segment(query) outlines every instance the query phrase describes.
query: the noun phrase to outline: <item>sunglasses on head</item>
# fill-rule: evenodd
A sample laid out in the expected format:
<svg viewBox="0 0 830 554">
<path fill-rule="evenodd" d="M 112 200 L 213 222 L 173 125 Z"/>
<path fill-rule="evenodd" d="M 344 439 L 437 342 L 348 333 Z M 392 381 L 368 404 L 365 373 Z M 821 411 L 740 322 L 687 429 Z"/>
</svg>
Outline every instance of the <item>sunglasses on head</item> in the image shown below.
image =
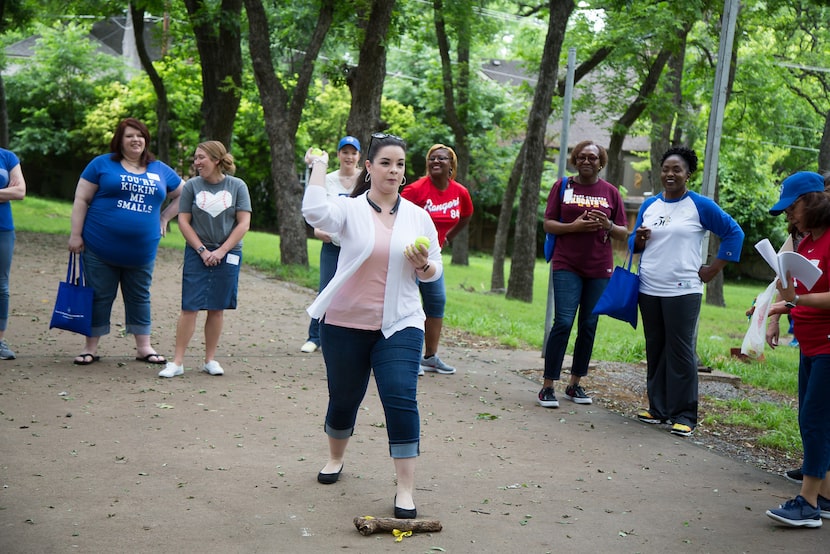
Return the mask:
<svg viewBox="0 0 830 554">
<path fill-rule="evenodd" d="M 389 138 L 399 141 L 405 144 L 405 141 L 399 136 L 393 134 L 381 133 L 372 133 L 369 144 L 369 149 L 371 149 L 372 143 L 375 139 L 381 140 Z"/>
</svg>

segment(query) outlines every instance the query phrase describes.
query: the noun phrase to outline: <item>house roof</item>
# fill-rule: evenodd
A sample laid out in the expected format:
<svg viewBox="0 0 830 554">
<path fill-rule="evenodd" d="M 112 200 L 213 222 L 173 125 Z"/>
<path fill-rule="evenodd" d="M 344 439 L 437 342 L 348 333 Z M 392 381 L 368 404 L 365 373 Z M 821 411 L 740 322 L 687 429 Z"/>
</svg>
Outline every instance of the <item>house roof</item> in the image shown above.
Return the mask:
<svg viewBox="0 0 830 554">
<path fill-rule="evenodd" d="M 568 134 L 568 149 L 585 140 L 592 140 L 607 147 L 610 142 L 611 128 L 615 120 L 610 119 L 600 124 L 594 121 L 591 113 L 585 112 L 572 113 Z M 504 86 L 515 87 L 525 83 L 534 88 L 538 81 L 537 77 L 526 70 L 521 61 L 492 59 L 481 65 L 481 72 L 489 78 Z M 629 134 L 624 141 L 623 149 L 627 151 L 648 151 L 650 147 L 649 137 L 633 136 Z M 562 123 L 561 119 L 551 120 L 547 124 L 547 134 L 554 142 L 551 146 L 558 148 L 561 135 Z M 580 87 L 578 86 L 573 88 L 575 97 L 580 97 Z M 590 76 L 585 78 L 586 83 L 590 81 Z"/>
</svg>

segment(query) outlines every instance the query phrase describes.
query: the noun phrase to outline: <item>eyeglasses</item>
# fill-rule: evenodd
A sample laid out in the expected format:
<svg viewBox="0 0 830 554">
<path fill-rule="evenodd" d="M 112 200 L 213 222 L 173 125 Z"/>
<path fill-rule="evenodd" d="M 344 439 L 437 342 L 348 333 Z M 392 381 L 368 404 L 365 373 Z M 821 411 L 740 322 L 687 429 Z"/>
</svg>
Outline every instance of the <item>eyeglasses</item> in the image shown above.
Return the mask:
<svg viewBox="0 0 830 554">
<path fill-rule="evenodd" d="M 599 157 L 594 155 L 581 155 L 576 157 L 576 161 L 579 162 L 591 162 L 591 163 L 595 162 L 599 160 Z"/>
<path fill-rule="evenodd" d="M 445 162 L 450 160 L 450 158 L 445 156 L 433 156 L 428 158 L 428 162 L 432 163 L 433 162 Z"/>
</svg>

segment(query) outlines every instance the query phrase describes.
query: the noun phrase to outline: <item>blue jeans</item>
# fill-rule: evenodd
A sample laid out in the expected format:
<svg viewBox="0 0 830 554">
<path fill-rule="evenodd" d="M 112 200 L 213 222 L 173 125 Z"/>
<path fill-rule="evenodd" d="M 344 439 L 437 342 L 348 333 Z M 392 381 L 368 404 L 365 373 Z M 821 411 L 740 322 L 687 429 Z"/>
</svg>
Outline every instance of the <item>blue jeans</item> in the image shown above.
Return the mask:
<svg viewBox="0 0 830 554">
<path fill-rule="evenodd" d="M 318 295 L 331 280 L 335 274 L 339 257 L 340 247 L 333 244 L 324 242 L 321 247 L 320 260 L 320 269 L 318 291 Z M 318 319 L 312 318 L 309 325 L 308 334 L 308 340 L 314 343 L 319 347 L 321 343 L 320 340 L 320 324 Z"/>
<path fill-rule="evenodd" d="M 423 307 L 426 317 L 433 318 L 443 318 L 446 302 L 446 297 L 444 277 L 443 273 L 438 280 L 430 282 L 423 282 L 419 281 L 418 286 L 421 294 Z"/>
<path fill-rule="evenodd" d="M 5 331 L 7 327 L 9 310 L 10 289 L 9 284 L 9 279 L 15 240 L 15 232 L 12 230 L 0 232 L 0 331 Z"/>
<path fill-rule="evenodd" d="M 110 319 L 113 304 L 120 286 L 125 308 L 125 316 L 126 332 L 136 335 L 149 335 L 151 331 L 150 289 L 155 260 L 144 266 L 121 266 L 108 263 L 86 248 L 83 253 L 84 272 L 87 285 L 93 288 L 94 293 L 91 336 L 101 336 L 110 333 Z"/>
<path fill-rule="evenodd" d="M 326 324 L 324 320 L 321 325 L 322 350 L 327 372 L 329 399 L 325 423 L 325 431 L 328 436 L 337 439 L 348 439 L 353 433 L 358 411 L 367 391 L 370 374 L 374 370 L 376 384 L 385 414 L 390 454 L 392 458 L 411 458 L 419 455 L 420 422 L 417 400 L 418 375 L 424 334 L 420 329 L 408 327 L 385 339 L 380 330 L 372 331 L 354 329 Z"/>
<path fill-rule="evenodd" d="M 805 476 L 823 478 L 830 467 L 830 428 L 827 423 L 830 419 L 830 405 L 827 401 L 830 396 L 830 355 L 820 355 L 809 357 L 801 354 L 799 367 L 798 386 L 799 407 L 798 418 L 804 454 L 802 470 Z"/>
<path fill-rule="evenodd" d="M 559 380 L 565 353 L 578 309 L 579 311 L 576 342 L 574 347 L 571 374 L 582 378 L 587 374 L 594 343 L 599 316 L 591 314 L 591 312 L 607 286 L 608 278 L 595 279 L 585 278 L 573 272 L 565 270 L 554 270 L 552 275 L 554 298 L 554 322 L 545 347 L 544 379 Z"/>
</svg>

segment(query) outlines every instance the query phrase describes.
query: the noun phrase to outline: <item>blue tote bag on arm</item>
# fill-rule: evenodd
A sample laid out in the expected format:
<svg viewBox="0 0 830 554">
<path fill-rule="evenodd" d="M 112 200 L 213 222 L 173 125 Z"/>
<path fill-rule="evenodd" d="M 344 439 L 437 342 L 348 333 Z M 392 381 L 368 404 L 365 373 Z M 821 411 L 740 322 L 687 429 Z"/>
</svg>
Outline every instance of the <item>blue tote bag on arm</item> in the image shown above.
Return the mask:
<svg viewBox="0 0 830 554">
<path fill-rule="evenodd" d="M 633 258 L 633 253 L 629 251 L 627 267 L 616 266 L 606 288 L 592 311 L 593 315 L 606 315 L 619 320 L 627 322 L 636 330 L 638 320 L 639 276 L 639 266 L 636 274 L 631 269 Z"/>
<path fill-rule="evenodd" d="M 93 297 L 93 288 L 85 286 L 82 256 L 70 252 L 66 281 L 60 283 L 57 297 L 49 328 L 59 328 L 87 336 L 91 336 Z"/>
</svg>

